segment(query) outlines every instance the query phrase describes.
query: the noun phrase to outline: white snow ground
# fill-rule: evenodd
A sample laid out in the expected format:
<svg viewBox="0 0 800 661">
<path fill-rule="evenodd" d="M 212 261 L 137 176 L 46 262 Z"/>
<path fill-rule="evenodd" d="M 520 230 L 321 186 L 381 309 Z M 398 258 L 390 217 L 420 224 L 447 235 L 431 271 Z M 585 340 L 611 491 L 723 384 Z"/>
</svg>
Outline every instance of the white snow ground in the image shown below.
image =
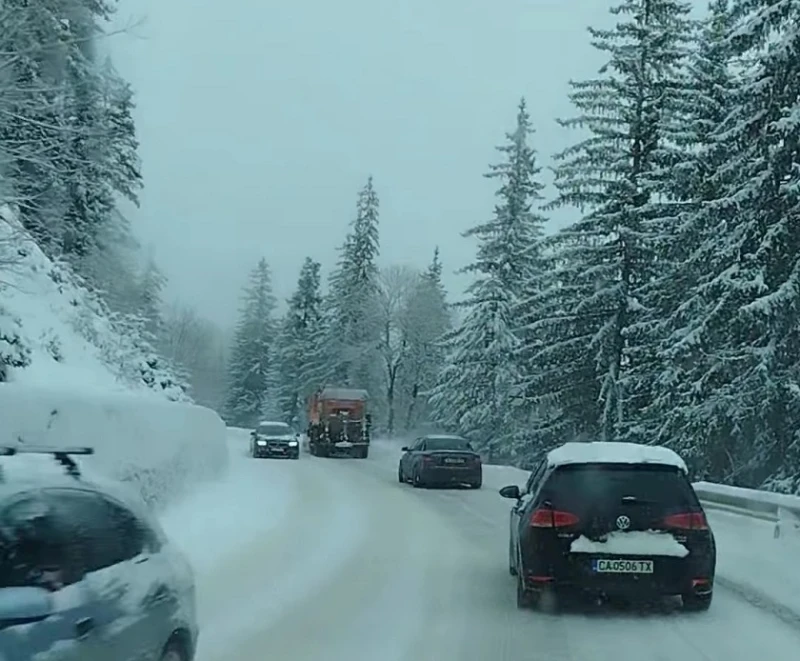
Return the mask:
<svg viewBox="0 0 800 661">
<path fill-rule="evenodd" d="M 495 488 L 521 480 L 519 470 L 489 467 L 481 491 L 419 490 L 396 483 L 397 447 L 377 443 L 369 460 L 315 459 L 304 453 L 299 461 L 246 459 L 246 434 L 233 430 L 230 440 L 234 453 L 228 478 L 173 509 L 164 518 L 165 528 L 188 553 L 196 568 L 202 631 L 198 661 L 279 659 L 297 661 L 520 661 L 751 661 L 762 657 L 777 661 L 796 660 L 800 642 L 800 624 L 789 624 L 766 607 L 758 608 L 720 583 L 710 612 L 689 615 L 670 603 L 646 613 L 591 607 L 552 614 L 516 610 L 513 581 L 507 571 L 508 502 L 500 498 Z M 773 547 L 750 526 L 761 524 L 738 516 L 725 522 L 715 513 L 711 515 L 720 546 L 720 573 L 762 577 L 765 565 L 790 570 L 792 580 L 800 578 L 791 547 Z"/>
</svg>

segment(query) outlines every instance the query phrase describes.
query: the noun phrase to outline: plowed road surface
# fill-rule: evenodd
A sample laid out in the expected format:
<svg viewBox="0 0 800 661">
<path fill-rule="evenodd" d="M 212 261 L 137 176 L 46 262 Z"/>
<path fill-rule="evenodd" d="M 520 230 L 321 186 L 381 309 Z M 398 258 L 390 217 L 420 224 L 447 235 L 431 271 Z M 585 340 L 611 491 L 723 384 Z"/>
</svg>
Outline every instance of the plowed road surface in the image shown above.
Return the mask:
<svg viewBox="0 0 800 661">
<path fill-rule="evenodd" d="M 242 434 L 231 438 L 234 453 L 229 508 L 235 507 L 236 526 L 251 530 L 239 544 L 229 539 L 223 555 L 197 569 L 202 628 L 199 661 L 762 661 L 795 661 L 800 658 L 800 630 L 718 586 L 713 605 L 708 613 L 688 614 L 669 602 L 648 612 L 588 605 L 553 614 L 519 611 L 515 606 L 514 583 L 507 570 L 507 516 L 510 503 L 499 497 L 490 483 L 481 490 L 418 490 L 397 482 L 396 461 L 400 453 L 389 445 L 375 447 L 368 460 L 317 459 L 304 454 L 299 461 L 251 460 L 245 458 Z M 221 543 L 213 535 L 229 535 L 209 523 L 209 544 Z M 202 547 L 189 550 L 203 558 Z M 213 516 L 223 516 L 221 506 Z"/>
</svg>

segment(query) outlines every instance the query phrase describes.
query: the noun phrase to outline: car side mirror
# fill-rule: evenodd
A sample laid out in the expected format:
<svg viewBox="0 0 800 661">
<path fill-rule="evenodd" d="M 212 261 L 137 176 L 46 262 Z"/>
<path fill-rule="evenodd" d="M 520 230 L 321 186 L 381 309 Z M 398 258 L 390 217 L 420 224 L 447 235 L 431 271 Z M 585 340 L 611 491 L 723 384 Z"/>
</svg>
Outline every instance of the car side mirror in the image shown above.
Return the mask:
<svg viewBox="0 0 800 661">
<path fill-rule="evenodd" d="M 516 485 L 509 485 L 499 490 L 499 494 L 504 498 L 519 500 L 521 496 L 520 488 Z"/>
<path fill-rule="evenodd" d="M 38 587 L 10 587 L 8 588 L 0 588 L 0 629 L 11 626 L 15 626 L 42 621 L 54 613 L 54 606 L 51 594 L 46 589 Z"/>
<path fill-rule="evenodd" d="M 407 446 L 403 446 L 401 449 L 402 452 L 409 452 L 410 450 L 411 449 Z"/>
</svg>

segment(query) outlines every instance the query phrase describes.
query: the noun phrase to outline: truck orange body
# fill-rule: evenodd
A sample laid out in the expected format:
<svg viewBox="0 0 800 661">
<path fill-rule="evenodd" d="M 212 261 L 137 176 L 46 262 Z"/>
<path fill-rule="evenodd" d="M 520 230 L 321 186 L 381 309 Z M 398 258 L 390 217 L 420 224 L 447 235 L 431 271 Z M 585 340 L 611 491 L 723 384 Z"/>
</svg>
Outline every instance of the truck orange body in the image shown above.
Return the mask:
<svg viewBox="0 0 800 661">
<path fill-rule="evenodd" d="M 309 441 L 309 449 L 312 455 L 327 456 L 345 454 L 360 458 L 367 458 L 369 449 L 371 420 L 367 408 L 368 395 L 365 390 L 325 387 L 310 397 L 309 401 L 308 416 L 309 424 L 307 432 Z"/>
</svg>

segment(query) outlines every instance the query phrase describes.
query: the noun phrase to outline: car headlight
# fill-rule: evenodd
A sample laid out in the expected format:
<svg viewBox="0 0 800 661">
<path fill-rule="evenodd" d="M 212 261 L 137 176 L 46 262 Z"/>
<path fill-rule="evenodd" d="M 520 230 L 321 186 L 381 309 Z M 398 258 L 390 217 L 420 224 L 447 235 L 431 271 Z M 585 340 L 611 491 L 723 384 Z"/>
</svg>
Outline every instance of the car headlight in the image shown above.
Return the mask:
<svg viewBox="0 0 800 661">
<path fill-rule="evenodd" d="M 291 447 L 296 447 L 298 444 L 298 442 L 296 441 L 291 441 L 287 444 Z"/>
<path fill-rule="evenodd" d="M 265 446 L 267 445 L 266 441 L 260 440 L 258 442 L 257 440 L 257 445 L 260 446 Z"/>
</svg>

